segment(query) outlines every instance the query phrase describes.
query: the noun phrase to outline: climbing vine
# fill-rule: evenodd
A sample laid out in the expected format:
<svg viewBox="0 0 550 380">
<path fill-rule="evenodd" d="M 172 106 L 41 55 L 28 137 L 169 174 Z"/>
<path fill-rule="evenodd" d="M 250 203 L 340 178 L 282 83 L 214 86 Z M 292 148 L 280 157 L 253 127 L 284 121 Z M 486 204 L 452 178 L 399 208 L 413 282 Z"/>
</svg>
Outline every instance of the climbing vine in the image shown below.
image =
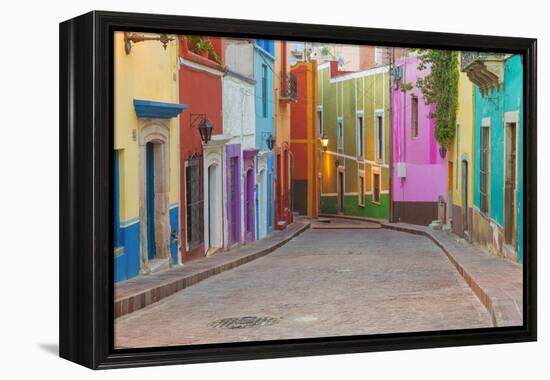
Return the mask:
<svg viewBox="0 0 550 380">
<path fill-rule="evenodd" d="M 418 69 L 421 70 L 431 69 L 429 74 L 422 78 L 417 79 L 416 84 L 423 93 L 425 104 L 434 104 L 436 111 L 429 116 L 436 119 L 435 139 L 442 147 L 448 147 L 454 137 L 455 131 L 456 117 L 458 105 L 458 83 L 459 79 L 458 58 L 458 51 L 449 51 L 425 49 L 415 49 L 419 59 Z"/>
</svg>

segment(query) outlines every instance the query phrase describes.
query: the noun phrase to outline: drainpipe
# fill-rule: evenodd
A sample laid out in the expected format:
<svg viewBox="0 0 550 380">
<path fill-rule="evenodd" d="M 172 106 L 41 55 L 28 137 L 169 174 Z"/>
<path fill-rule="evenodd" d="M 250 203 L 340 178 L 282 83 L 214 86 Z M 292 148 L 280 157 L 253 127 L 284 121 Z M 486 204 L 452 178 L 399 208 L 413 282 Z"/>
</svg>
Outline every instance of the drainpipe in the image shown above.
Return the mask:
<svg viewBox="0 0 550 380">
<path fill-rule="evenodd" d="M 389 176 L 389 214 L 388 218 L 389 222 L 393 222 L 393 157 L 393 120 L 392 116 L 393 102 L 392 75 L 392 71 L 394 56 L 394 48 L 390 48 L 389 55 L 389 120 L 390 129 L 389 148 L 390 155 Z"/>
<path fill-rule="evenodd" d="M 290 195 L 291 199 L 290 200 L 290 204 L 291 220 L 293 223 L 293 219 L 294 213 L 293 215 L 294 209 L 294 186 L 293 182 L 294 174 L 294 155 L 290 149 L 288 151 L 291 159 L 291 163 L 290 184 Z"/>
</svg>

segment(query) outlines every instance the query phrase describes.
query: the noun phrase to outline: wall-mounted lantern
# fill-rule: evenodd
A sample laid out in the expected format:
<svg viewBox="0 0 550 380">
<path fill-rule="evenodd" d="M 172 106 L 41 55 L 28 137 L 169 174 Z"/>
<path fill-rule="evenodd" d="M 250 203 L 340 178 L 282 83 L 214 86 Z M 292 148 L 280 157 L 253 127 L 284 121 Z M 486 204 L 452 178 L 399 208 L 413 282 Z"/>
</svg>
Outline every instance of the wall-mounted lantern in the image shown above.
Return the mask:
<svg viewBox="0 0 550 380">
<path fill-rule="evenodd" d="M 275 139 L 272 134 L 269 134 L 267 138 L 266 139 L 266 144 L 269 150 L 273 150 L 275 143 Z"/>
<path fill-rule="evenodd" d="M 444 146 L 440 146 L 439 150 L 440 156 L 443 160 L 445 157 L 447 152 L 447 148 Z"/>
<path fill-rule="evenodd" d="M 328 144 L 329 140 L 327 136 L 323 133 L 323 134 L 320 139 L 321 145 L 323 152 L 327 152 L 326 151 L 328 147 Z"/>
<path fill-rule="evenodd" d="M 161 34 L 157 36 L 147 36 L 147 35 L 130 32 L 125 32 L 124 37 L 125 51 L 128 56 L 131 51 L 132 45 L 139 42 L 148 41 L 157 41 L 161 42 L 165 50 L 166 50 L 168 42 L 169 42 L 175 39 L 170 37 L 166 34 Z"/>
<path fill-rule="evenodd" d="M 190 124 L 191 128 L 197 127 L 199 131 L 201 139 L 205 145 L 211 140 L 212 130 L 213 130 L 213 126 L 206 116 L 206 114 L 190 114 Z"/>
</svg>

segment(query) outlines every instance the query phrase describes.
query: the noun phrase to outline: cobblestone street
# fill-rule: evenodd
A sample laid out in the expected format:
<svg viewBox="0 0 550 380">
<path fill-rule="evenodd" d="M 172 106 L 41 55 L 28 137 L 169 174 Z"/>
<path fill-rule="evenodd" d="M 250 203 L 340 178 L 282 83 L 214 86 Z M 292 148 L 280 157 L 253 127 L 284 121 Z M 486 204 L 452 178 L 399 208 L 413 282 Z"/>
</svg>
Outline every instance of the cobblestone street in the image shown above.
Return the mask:
<svg viewBox="0 0 550 380">
<path fill-rule="evenodd" d="M 285 245 L 264 257 L 207 279 L 147 307 L 115 320 L 115 347 L 136 347 L 266 340 L 470 328 L 491 327 L 491 321 L 487 312 L 441 250 L 426 237 L 385 229 L 309 229 Z M 231 328 L 223 318 L 264 317 L 260 324 L 246 328 Z"/>
</svg>

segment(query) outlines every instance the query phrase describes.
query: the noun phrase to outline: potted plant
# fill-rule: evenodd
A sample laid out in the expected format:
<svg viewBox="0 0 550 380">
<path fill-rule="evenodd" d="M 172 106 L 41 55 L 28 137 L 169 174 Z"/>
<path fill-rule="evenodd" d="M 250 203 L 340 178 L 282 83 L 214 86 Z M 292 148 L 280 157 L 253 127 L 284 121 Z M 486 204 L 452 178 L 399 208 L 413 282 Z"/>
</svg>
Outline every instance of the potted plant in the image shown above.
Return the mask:
<svg viewBox="0 0 550 380">
<path fill-rule="evenodd" d="M 203 57 L 208 58 L 209 55 L 211 50 L 213 50 L 213 46 L 209 40 L 201 39 L 195 43 L 193 51 Z"/>
</svg>

